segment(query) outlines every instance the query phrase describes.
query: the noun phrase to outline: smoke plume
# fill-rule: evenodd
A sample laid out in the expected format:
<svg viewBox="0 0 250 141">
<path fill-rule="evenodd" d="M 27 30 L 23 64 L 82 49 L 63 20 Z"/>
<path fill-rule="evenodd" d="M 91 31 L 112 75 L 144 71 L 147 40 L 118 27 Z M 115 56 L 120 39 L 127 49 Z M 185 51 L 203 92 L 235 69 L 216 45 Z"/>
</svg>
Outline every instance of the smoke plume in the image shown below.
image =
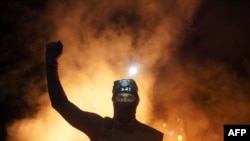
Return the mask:
<svg viewBox="0 0 250 141">
<path fill-rule="evenodd" d="M 4 67 L 1 77 L 2 80 L 0 84 L 3 91 L 1 98 L 1 107 L 8 107 L 1 110 L 6 117 L 1 119 L 1 124 L 7 127 L 8 141 L 31 141 L 36 140 L 40 141 L 69 140 L 89 140 L 85 135 L 72 127 L 51 107 L 47 92 L 44 67 L 44 53 L 46 42 L 61 40 L 64 46 L 62 55 L 59 59 L 59 76 L 65 91 L 71 101 L 84 110 L 97 113 L 103 116 L 113 116 L 111 97 L 113 81 L 118 79 L 131 77 L 135 79 L 139 87 L 140 102 L 137 112 L 137 118 L 164 133 L 164 141 L 168 140 L 189 141 L 212 140 L 217 141 L 222 140 L 223 130 L 223 123 L 250 123 L 249 107 L 249 84 L 250 65 L 248 56 L 250 52 L 248 39 L 249 35 L 247 14 L 248 9 L 239 2 L 226 2 L 191 0 L 187 1 L 179 0 L 160 0 L 156 1 L 144 0 L 125 1 L 121 0 L 112 1 L 84 0 L 72 1 L 68 0 L 58 1 L 54 0 L 37 3 L 28 0 L 23 3 L 12 1 L 4 3 L 2 15 L 10 14 L 4 17 L 2 28 L 4 32 L 1 36 L 2 45 L 1 52 L 5 52 L 1 57 L 1 63 Z M 137 64 L 140 72 L 135 76 L 129 76 L 126 71 L 131 64 Z M 7 65 L 3 62 L 7 62 L 13 65 Z"/>
</svg>

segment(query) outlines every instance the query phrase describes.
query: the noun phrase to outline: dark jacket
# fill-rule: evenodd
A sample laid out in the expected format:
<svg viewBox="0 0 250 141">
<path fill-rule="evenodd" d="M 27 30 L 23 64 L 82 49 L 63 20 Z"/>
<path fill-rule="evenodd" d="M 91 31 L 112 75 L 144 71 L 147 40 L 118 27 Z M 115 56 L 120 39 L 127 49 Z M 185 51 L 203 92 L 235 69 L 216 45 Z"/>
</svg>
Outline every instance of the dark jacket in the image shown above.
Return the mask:
<svg viewBox="0 0 250 141">
<path fill-rule="evenodd" d="M 129 124 L 126 128 L 120 127 L 118 122 L 113 119 L 108 117 L 104 118 L 94 113 L 83 111 L 76 106 L 68 100 L 62 87 L 58 77 L 57 68 L 57 63 L 47 63 L 46 67 L 48 86 L 49 94 L 52 105 L 62 116 L 69 124 L 85 133 L 90 139 L 92 141 L 163 141 L 163 134 L 155 129 L 141 123 L 135 119 L 134 121 Z"/>
</svg>

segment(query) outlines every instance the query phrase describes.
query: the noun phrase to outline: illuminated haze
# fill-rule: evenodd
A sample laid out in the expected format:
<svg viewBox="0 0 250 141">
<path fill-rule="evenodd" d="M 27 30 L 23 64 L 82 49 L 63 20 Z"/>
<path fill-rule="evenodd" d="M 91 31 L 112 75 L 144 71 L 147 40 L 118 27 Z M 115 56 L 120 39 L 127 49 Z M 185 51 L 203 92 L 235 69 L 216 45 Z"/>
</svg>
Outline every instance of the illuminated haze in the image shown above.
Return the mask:
<svg viewBox="0 0 250 141">
<path fill-rule="evenodd" d="M 40 25 L 47 25 L 46 30 L 46 39 L 38 39 L 32 46 L 38 46 L 44 50 L 46 42 L 61 40 L 64 46 L 63 53 L 59 60 L 59 76 L 65 91 L 70 100 L 82 109 L 100 114 L 102 116 L 113 116 L 113 109 L 111 101 L 111 93 L 114 80 L 128 77 L 127 70 L 131 64 L 139 64 L 140 68 L 138 74 L 132 77 L 138 84 L 141 101 L 137 110 L 137 118 L 164 133 L 164 141 L 182 140 L 187 141 L 213 140 L 218 141 L 222 140 L 223 123 L 250 123 L 249 107 L 249 62 L 249 58 L 244 58 L 234 64 L 240 64 L 244 69 L 244 73 L 237 73 L 237 65 L 226 65 L 231 63 L 230 56 L 238 58 L 233 49 L 218 48 L 231 45 L 225 41 L 235 37 L 224 33 L 220 33 L 213 35 L 206 35 L 207 30 L 196 31 L 196 28 L 206 29 L 201 27 L 193 27 L 194 21 L 200 25 L 207 25 L 218 30 L 219 28 L 214 25 L 202 24 L 212 19 L 214 11 L 219 11 L 219 6 L 202 15 L 197 14 L 198 11 L 202 13 L 201 7 L 209 9 L 209 6 L 203 7 L 201 1 L 197 0 L 182 1 L 184 0 L 154 1 L 147 0 L 127 1 L 118 0 L 114 1 L 66 1 L 51 1 L 47 3 L 39 19 Z M 38 110 L 32 118 L 25 118 L 17 120 L 8 126 L 8 141 L 52 141 L 56 140 L 65 141 L 72 140 L 76 141 L 88 140 L 86 136 L 66 123 L 62 118 L 50 105 L 47 92 L 35 97 L 39 105 Z M 38 92 L 33 85 L 38 85 L 35 80 L 29 83 L 29 93 Z M 44 52 L 38 52 L 30 49 L 32 53 L 43 58 Z M 205 37 L 201 39 L 194 38 L 199 35 Z M 207 19 L 200 20 L 201 16 L 205 15 Z M 231 28 L 226 25 L 224 31 Z M 240 42 L 243 46 L 248 43 Z M 210 42 L 216 39 L 221 41 Z M 237 54 L 245 55 L 238 51 Z M 217 24 L 223 24 L 222 20 Z"/>
</svg>

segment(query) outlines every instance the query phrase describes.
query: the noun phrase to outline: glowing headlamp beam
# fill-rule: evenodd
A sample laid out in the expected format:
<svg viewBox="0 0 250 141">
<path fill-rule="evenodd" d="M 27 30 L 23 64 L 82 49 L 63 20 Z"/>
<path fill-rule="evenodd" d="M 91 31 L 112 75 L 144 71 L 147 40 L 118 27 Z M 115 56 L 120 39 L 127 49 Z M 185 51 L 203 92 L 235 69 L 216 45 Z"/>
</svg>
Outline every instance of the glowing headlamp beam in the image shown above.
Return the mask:
<svg viewBox="0 0 250 141">
<path fill-rule="evenodd" d="M 138 66 L 134 65 L 131 65 L 128 69 L 128 74 L 129 76 L 133 76 L 137 74 L 138 72 Z"/>
</svg>

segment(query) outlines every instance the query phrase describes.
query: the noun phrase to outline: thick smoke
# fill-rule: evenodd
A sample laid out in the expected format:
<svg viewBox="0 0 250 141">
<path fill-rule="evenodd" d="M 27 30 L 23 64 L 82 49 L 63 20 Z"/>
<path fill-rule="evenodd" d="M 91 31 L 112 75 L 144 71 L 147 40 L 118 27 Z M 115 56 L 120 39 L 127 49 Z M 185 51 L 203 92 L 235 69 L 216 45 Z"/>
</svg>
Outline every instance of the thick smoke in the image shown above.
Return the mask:
<svg viewBox="0 0 250 141">
<path fill-rule="evenodd" d="M 159 60 L 160 64 L 156 64 L 157 70 L 157 78 L 153 87 L 156 91 L 153 97 L 154 101 L 154 107 L 157 107 L 152 114 L 166 122 L 165 128 L 166 134 L 172 135 L 176 126 L 180 127 L 181 131 L 176 130 L 177 132 L 182 133 L 186 136 L 186 140 L 223 140 L 223 124 L 229 123 L 234 124 L 250 124 L 249 108 L 250 104 L 249 97 L 249 64 L 249 39 L 249 26 L 250 21 L 247 17 L 248 9 L 249 4 L 242 1 L 234 2 L 227 2 L 207 1 L 200 8 L 190 27 L 186 33 L 185 39 L 181 43 L 175 56 L 168 62 Z"/>
<path fill-rule="evenodd" d="M 37 3 L 33 5 L 30 3 L 24 3 L 13 1 L 1 1 L 0 5 L 1 7 L 1 33 L 0 37 L 1 41 L 0 54 L 0 65 L 1 63 L 0 76 L 1 81 L 0 84 L 0 106 L 0 140 L 6 140 L 7 134 L 6 127 L 13 123 L 17 119 L 28 117 L 32 117 L 39 109 L 37 99 L 46 90 L 44 78 L 44 68 L 43 70 L 44 62 L 41 53 L 43 52 L 43 48 L 39 48 L 49 37 L 50 28 L 45 28 L 47 22 L 43 19 L 43 15 L 40 13 L 44 6 L 44 3 Z M 40 34 L 37 34 L 38 30 Z"/>
<path fill-rule="evenodd" d="M 1 84 L 1 88 L 8 84 L 16 85 L 18 88 L 10 92 L 9 108 L 27 106 L 14 112 L 18 117 L 12 119 L 23 119 L 8 123 L 8 141 L 28 141 L 39 140 L 43 141 L 62 140 L 89 140 L 82 133 L 71 127 L 51 108 L 46 89 L 44 71 L 44 50 L 46 42 L 61 40 L 64 46 L 63 54 L 59 60 L 59 74 L 66 93 L 70 100 L 84 110 L 98 113 L 103 116 L 112 116 L 111 89 L 114 80 L 128 77 L 126 70 L 130 64 L 139 64 L 140 68 L 138 75 L 133 78 L 138 82 L 141 101 L 137 113 L 137 118 L 161 131 L 165 134 L 164 140 L 198 140 L 222 140 L 222 128 L 224 123 L 249 123 L 249 97 L 249 71 L 250 65 L 248 55 L 250 51 L 246 47 L 250 45 L 246 37 L 250 31 L 245 29 L 249 24 L 245 12 L 240 3 L 221 2 L 192 0 L 187 1 L 179 0 L 163 0 L 153 1 L 147 0 L 125 1 L 121 0 L 97 1 L 74 1 L 66 0 L 62 1 L 51 1 L 40 3 L 26 1 L 24 4 L 12 1 L 5 4 L 18 10 L 10 10 L 6 8 L 7 13 L 11 12 L 19 23 L 9 20 L 18 31 L 6 31 L 6 33 L 14 33 L 2 38 L 6 46 L 14 46 L 17 51 L 20 44 L 22 48 L 21 55 L 17 52 L 13 62 L 20 59 L 24 61 L 18 61 L 17 68 L 7 72 L 11 76 L 20 77 L 23 79 L 8 79 L 8 76 L 0 75 L 11 82 Z M 17 38 L 19 42 L 14 43 L 12 38 Z M 7 100 L 6 95 L 2 99 Z M 8 102 L 2 102 L 6 106 Z M 240 28 L 235 26 L 241 24 Z"/>
</svg>

